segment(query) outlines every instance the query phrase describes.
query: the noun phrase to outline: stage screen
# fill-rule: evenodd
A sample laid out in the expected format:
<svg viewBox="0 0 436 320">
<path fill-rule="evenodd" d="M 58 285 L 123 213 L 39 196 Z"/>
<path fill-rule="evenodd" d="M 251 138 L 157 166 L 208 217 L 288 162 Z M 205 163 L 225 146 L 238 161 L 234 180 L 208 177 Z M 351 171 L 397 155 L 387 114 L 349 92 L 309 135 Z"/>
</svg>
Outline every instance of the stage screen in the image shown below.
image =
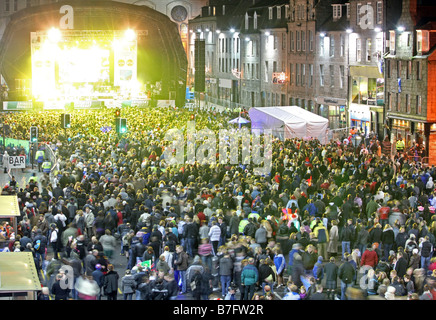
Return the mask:
<svg viewBox="0 0 436 320">
<path fill-rule="evenodd" d="M 110 67 L 109 62 L 110 54 L 110 50 L 95 46 L 87 49 L 75 48 L 61 50 L 58 60 L 58 82 L 62 84 L 66 83 L 105 82 L 110 82 Z"/>
<path fill-rule="evenodd" d="M 137 43 L 135 31 L 108 30 L 104 31 L 86 30 L 77 31 L 69 30 L 48 30 L 48 31 L 31 32 L 32 83 L 32 93 L 35 98 L 44 99 L 50 99 L 68 96 L 91 96 L 99 86 L 109 86 L 116 87 L 125 92 L 137 87 Z"/>
</svg>

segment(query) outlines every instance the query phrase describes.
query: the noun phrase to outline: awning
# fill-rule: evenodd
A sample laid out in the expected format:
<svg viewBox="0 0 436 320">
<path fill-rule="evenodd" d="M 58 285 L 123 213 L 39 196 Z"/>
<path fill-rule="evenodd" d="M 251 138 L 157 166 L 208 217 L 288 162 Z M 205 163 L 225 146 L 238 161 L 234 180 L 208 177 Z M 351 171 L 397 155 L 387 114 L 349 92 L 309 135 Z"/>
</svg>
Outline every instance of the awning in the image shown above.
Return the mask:
<svg viewBox="0 0 436 320">
<path fill-rule="evenodd" d="M 25 292 L 41 290 L 41 284 L 37 272 L 32 254 L 29 252 L 0 252 L 0 293 Z"/>
<path fill-rule="evenodd" d="M 381 78 L 385 77 L 379 72 L 379 68 L 375 66 L 351 66 L 350 69 L 350 75 L 353 77 L 357 77 L 376 78 Z"/>
</svg>

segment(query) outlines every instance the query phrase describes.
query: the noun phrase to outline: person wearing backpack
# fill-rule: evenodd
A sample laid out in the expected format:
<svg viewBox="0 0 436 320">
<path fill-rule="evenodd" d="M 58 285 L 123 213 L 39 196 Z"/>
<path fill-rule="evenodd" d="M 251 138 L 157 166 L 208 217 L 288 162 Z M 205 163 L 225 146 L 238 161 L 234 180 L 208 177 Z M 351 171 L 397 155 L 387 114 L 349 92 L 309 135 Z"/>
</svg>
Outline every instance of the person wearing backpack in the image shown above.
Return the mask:
<svg viewBox="0 0 436 320">
<path fill-rule="evenodd" d="M 41 229 L 38 229 L 35 237 L 33 242 L 34 244 L 34 248 L 35 256 L 36 268 L 39 270 L 41 267 L 40 263 L 41 264 L 45 259 L 46 250 L 47 246 L 47 238 L 44 234 L 43 236 Z"/>
<path fill-rule="evenodd" d="M 324 260 L 327 260 L 328 256 L 327 249 L 327 247 L 329 240 L 328 232 L 322 221 L 323 220 L 319 220 L 316 225 L 313 232 L 314 232 L 315 238 L 317 238 L 317 245 L 318 255 L 322 256 Z"/>
</svg>

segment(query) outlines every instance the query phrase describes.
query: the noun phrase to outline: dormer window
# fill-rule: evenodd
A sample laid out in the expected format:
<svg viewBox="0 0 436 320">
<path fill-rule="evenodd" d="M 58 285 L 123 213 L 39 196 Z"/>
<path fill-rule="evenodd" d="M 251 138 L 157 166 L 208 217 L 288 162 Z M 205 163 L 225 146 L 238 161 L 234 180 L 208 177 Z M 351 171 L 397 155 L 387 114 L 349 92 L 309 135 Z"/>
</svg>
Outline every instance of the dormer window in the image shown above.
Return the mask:
<svg viewBox="0 0 436 320">
<path fill-rule="evenodd" d="M 342 15 L 342 5 L 340 4 L 334 4 L 332 5 L 333 11 L 333 18 L 336 19 L 340 19 Z"/>
<path fill-rule="evenodd" d="M 257 14 L 255 11 L 253 19 L 253 28 L 256 29 L 257 29 Z"/>
<path fill-rule="evenodd" d="M 281 6 L 280 6 L 278 7 L 277 8 L 277 19 L 281 19 Z"/>
<path fill-rule="evenodd" d="M 224 4 L 222 7 L 222 15 L 225 15 L 226 14 L 225 11 L 226 8 Z"/>
<path fill-rule="evenodd" d="M 427 30 L 417 30 L 417 50 L 419 54 L 421 54 L 429 51 L 429 31 Z"/>
<path fill-rule="evenodd" d="M 267 8 L 269 9 L 269 20 L 272 20 L 273 18 L 273 8 L 271 7 Z"/>
</svg>

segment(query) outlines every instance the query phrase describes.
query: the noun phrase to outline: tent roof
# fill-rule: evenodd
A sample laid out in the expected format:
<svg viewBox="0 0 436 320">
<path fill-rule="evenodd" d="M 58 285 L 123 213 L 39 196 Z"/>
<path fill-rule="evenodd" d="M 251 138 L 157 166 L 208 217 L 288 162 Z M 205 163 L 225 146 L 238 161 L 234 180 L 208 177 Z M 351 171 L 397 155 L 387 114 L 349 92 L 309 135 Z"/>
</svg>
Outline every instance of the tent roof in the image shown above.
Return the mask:
<svg viewBox="0 0 436 320">
<path fill-rule="evenodd" d="M 41 290 L 41 285 L 33 259 L 32 253 L 28 252 L 0 252 L 0 292 L 21 292 Z"/>
<path fill-rule="evenodd" d="M 0 197 L 0 218 L 18 217 L 20 216 L 20 212 L 18 203 L 18 199 L 16 195 L 3 195 L 1 196 Z"/>
<path fill-rule="evenodd" d="M 266 114 L 284 123 L 299 123 L 303 122 L 320 123 L 328 123 L 328 119 L 325 118 L 308 111 L 297 106 L 279 106 L 277 107 L 261 107 L 251 108 L 249 111 L 250 117 L 256 113 L 259 112 Z"/>
</svg>

